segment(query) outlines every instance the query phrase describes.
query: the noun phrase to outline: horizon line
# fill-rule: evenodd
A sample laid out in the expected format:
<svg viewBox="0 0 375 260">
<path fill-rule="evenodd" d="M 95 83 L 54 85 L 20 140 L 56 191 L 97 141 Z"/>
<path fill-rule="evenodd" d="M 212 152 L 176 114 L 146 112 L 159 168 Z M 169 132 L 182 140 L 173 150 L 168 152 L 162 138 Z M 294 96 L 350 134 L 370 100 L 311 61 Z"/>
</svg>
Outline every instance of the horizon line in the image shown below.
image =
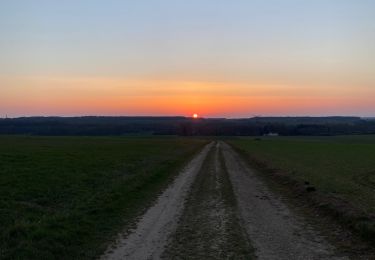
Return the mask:
<svg viewBox="0 0 375 260">
<path fill-rule="evenodd" d="M 74 118 L 101 117 L 114 118 L 118 117 L 149 118 L 193 118 L 192 116 L 180 115 L 35 115 L 15 116 L 11 116 L 5 115 L 5 117 L 0 117 L 0 119 L 9 119 L 32 118 Z M 369 116 L 347 115 L 297 115 L 299 116 L 293 115 L 264 115 L 266 116 L 260 115 L 254 115 L 249 117 L 229 117 L 211 116 L 207 117 L 203 116 L 198 117 L 198 119 L 241 119 L 264 118 L 326 118 L 339 117 L 343 117 L 350 118 L 348 117 L 365 119 L 368 118 L 375 118 L 375 116 Z"/>
</svg>

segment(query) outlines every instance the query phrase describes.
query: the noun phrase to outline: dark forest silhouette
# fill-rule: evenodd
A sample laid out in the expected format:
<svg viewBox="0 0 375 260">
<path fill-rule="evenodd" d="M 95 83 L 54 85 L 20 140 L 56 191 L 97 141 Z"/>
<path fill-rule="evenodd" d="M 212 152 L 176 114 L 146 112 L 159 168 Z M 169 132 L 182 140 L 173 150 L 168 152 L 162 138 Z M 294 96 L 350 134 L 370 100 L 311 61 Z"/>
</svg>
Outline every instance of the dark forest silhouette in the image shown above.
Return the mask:
<svg viewBox="0 0 375 260">
<path fill-rule="evenodd" d="M 375 134 L 375 120 L 356 117 L 259 117 L 240 119 L 229 119 L 205 118 L 195 119 L 184 117 L 99 117 L 91 116 L 89 117 L 28 117 L 8 119 L 0 119 L 0 134 L 47 135 L 118 135 L 141 134 L 166 135 L 178 135 L 187 136 L 206 135 L 223 136 L 227 135 L 238 136 L 249 136 L 266 135 L 272 133 L 280 135 L 331 135 L 354 134 Z"/>
</svg>

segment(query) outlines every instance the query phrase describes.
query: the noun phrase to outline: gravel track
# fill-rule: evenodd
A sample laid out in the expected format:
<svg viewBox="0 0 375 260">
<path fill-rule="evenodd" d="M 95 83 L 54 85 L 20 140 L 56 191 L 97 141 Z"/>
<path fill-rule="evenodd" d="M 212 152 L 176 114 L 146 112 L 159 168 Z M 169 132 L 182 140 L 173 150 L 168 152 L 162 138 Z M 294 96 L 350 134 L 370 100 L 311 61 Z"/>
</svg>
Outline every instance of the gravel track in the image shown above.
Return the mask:
<svg viewBox="0 0 375 260">
<path fill-rule="evenodd" d="M 242 229 L 236 207 L 236 202 L 228 174 L 223 166 L 220 150 L 220 144 L 216 144 L 208 154 L 200 172 L 197 176 L 190 193 L 185 204 L 185 208 L 180 220 L 177 230 L 171 238 L 169 243 L 163 256 L 166 259 L 251 259 L 253 255 L 252 250 L 244 229 Z"/>
<path fill-rule="evenodd" d="M 140 219 L 135 230 L 129 233 L 123 232 L 114 245 L 107 250 L 102 259 L 219 259 L 268 259 L 288 260 L 341 259 L 349 259 L 339 254 L 334 246 L 329 243 L 318 231 L 300 216 L 295 215 L 280 198 L 268 189 L 266 185 L 237 153 L 228 145 L 223 142 L 217 142 L 208 145 L 194 158 L 175 180 L 160 196 L 155 203 Z"/>
</svg>

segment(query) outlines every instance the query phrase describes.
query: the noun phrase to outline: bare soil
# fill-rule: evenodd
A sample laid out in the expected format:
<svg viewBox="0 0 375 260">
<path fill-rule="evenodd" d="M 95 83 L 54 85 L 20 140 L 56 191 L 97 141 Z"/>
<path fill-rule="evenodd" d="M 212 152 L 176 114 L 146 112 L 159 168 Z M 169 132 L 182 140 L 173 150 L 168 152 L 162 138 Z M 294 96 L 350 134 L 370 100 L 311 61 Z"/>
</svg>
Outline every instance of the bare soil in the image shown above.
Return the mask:
<svg viewBox="0 0 375 260">
<path fill-rule="evenodd" d="M 175 233 L 171 238 L 164 254 L 162 258 L 169 259 L 250 259 L 253 257 L 253 250 L 248 239 L 245 231 L 242 227 L 236 207 L 236 201 L 228 175 L 223 164 L 219 142 L 211 150 L 206 159 L 199 174 L 197 176 L 185 205 L 185 209 Z"/>
</svg>

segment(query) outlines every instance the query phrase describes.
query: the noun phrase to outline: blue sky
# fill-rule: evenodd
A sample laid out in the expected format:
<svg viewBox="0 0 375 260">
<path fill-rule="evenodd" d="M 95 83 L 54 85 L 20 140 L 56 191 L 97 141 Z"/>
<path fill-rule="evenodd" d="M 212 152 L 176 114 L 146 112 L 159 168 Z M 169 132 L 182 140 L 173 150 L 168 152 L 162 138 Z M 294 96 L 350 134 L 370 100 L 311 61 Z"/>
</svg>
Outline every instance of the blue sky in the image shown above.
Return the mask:
<svg viewBox="0 0 375 260">
<path fill-rule="evenodd" d="M 257 0 L 253 1 L 195 0 L 103 1 L 5 0 L 0 2 L 0 76 L 7 79 L 2 84 L 6 98 L 18 101 L 20 93 L 37 88 L 34 83 L 29 85 L 26 78 L 61 78 L 74 80 L 82 78 L 120 79 L 124 81 L 122 93 L 128 93 L 131 86 L 125 82 L 136 80 L 152 85 L 151 80 L 181 82 L 206 82 L 214 88 L 214 82 L 226 82 L 224 88 L 248 83 L 248 95 L 263 87 L 264 96 L 271 96 L 274 89 L 266 86 L 273 85 L 286 86 L 286 89 L 295 88 L 298 95 L 344 96 L 348 99 L 355 94 L 355 105 L 361 97 L 366 103 L 369 95 L 374 95 L 375 72 L 375 1 L 321 0 L 310 1 L 294 0 Z M 327 114 L 334 113 L 370 114 L 371 106 L 357 110 L 354 104 L 351 109 L 345 110 L 327 108 Z M 322 115 L 325 111 L 311 109 L 303 112 Z M 2 109 L 20 112 L 13 104 Z M 231 96 L 236 95 L 237 88 L 233 87 L 233 92 L 227 91 Z M 91 113 L 101 113 L 100 109 L 87 111 Z M 17 95 L 11 91 L 16 85 L 18 89 Z M 119 113 L 127 113 L 126 109 L 119 108 Z M 70 113 L 81 114 L 78 109 Z M 104 85 L 101 92 L 107 92 Z"/>
</svg>

